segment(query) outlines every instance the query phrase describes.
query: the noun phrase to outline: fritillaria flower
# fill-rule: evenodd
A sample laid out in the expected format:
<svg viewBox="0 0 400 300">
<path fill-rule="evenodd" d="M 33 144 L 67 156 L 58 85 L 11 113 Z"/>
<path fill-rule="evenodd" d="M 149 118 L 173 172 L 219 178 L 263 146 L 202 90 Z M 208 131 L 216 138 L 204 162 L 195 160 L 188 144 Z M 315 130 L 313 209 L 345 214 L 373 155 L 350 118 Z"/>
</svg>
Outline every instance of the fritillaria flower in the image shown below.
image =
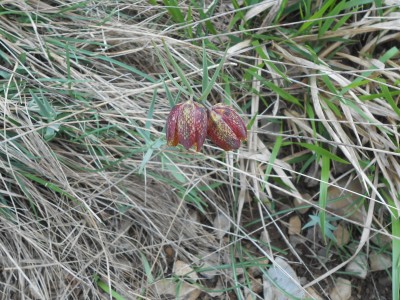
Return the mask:
<svg viewBox="0 0 400 300">
<path fill-rule="evenodd" d="M 226 151 L 240 148 L 241 141 L 245 141 L 247 138 L 247 131 L 244 123 L 239 115 L 231 107 L 220 104 L 216 104 L 218 105 L 214 105 L 208 113 L 207 137 L 211 139 L 215 144 Z"/>
<path fill-rule="evenodd" d="M 196 146 L 196 151 L 200 151 L 206 137 L 207 131 L 207 113 L 204 106 L 191 100 L 175 105 L 172 109 L 168 117 L 166 124 L 166 138 L 169 146 L 175 146 L 179 143 L 183 145 L 187 150 L 193 146 Z"/>
</svg>

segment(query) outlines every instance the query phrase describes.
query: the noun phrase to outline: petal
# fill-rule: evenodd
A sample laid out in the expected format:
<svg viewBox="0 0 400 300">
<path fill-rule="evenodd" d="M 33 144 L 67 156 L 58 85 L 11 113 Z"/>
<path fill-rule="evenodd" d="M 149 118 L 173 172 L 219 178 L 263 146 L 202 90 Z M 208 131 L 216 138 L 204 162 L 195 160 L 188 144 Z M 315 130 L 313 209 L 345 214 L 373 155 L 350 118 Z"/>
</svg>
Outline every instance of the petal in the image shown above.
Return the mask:
<svg viewBox="0 0 400 300">
<path fill-rule="evenodd" d="M 175 146 L 178 144 L 177 125 L 177 121 L 178 117 L 182 104 L 178 104 L 173 107 L 167 119 L 166 124 L 166 134 L 167 144 L 170 146 Z"/>
<path fill-rule="evenodd" d="M 205 140 L 207 133 L 207 127 L 208 123 L 207 118 L 207 114 L 206 110 L 202 105 L 196 104 L 196 108 L 194 112 L 194 116 L 196 133 L 196 143 L 195 141 L 196 147 L 196 151 L 200 151 L 201 148 Z"/>
<path fill-rule="evenodd" d="M 226 151 L 229 151 L 234 149 L 238 149 L 240 146 L 240 140 L 233 131 L 222 118 L 222 117 L 213 110 L 211 110 L 208 124 L 207 135 L 215 144 Z"/>
<path fill-rule="evenodd" d="M 220 115 L 225 122 L 231 129 L 240 140 L 246 140 L 247 138 L 247 130 L 245 125 L 242 119 L 237 113 L 237 112 L 230 107 L 219 104 L 218 104 L 213 107 L 213 109 L 216 113 Z"/>
<path fill-rule="evenodd" d="M 177 123 L 178 139 L 181 144 L 188 150 L 196 141 L 196 132 L 194 114 L 194 104 L 190 100 L 182 104 L 182 108 L 179 113 Z"/>
</svg>

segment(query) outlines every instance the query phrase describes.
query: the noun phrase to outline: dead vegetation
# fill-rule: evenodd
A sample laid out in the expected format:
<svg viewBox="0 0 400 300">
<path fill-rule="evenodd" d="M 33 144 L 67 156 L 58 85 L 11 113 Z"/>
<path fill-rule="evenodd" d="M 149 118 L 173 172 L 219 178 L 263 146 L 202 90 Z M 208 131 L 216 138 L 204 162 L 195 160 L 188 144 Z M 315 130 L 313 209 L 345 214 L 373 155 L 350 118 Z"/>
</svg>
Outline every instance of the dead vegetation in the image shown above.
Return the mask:
<svg viewBox="0 0 400 300">
<path fill-rule="evenodd" d="M 206 17 L 195 9 L 189 24 L 177 24 L 163 6 L 140 1 L 2 1 L 1 6 L 0 76 L 1 84 L 0 198 L 1 206 L 0 221 L 1 293 L 2 299 L 155 299 L 178 292 L 185 299 L 240 299 L 274 299 L 266 276 L 280 276 L 284 268 L 303 287 L 289 292 L 334 299 L 338 284 L 355 285 L 364 280 L 375 283 L 375 277 L 353 276 L 365 272 L 376 271 L 376 261 L 367 262 L 367 269 L 346 269 L 356 257 L 366 263 L 368 255 L 383 260 L 390 252 L 391 214 L 395 216 L 400 192 L 399 137 L 399 52 L 396 46 L 400 40 L 397 5 L 388 3 L 381 9 L 372 4 L 358 7 L 357 12 L 345 11 L 348 17 L 339 28 L 328 27 L 323 34 L 294 14 L 283 17 L 279 25 L 273 22 L 279 12 L 280 0 L 246 9 L 232 7 L 231 3 L 207 4 L 214 16 Z M 212 103 L 230 101 L 251 125 L 248 142 L 237 152 L 223 152 L 206 142 L 204 153 L 167 148 L 162 130 L 173 99 L 179 101 L 189 97 L 182 92 L 183 78 L 172 61 L 177 61 L 196 98 L 200 96 L 205 52 L 207 57 L 210 78 L 221 60 L 225 59 L 221 80 L 217 80 L 208 101 Z M 229 25 L 237 13 L 242 11 L 241 30 Z M 218 33 L 202 33 L 210 21 Z M 202 34 L 185 37 L 189 28 Z M 337 270 L 347 270 L 345 278 L 336 274 Z M 184 4 L 182 10 L 187 13 L 189 5 Z M 241 41 L 228 45 L 228 39 Z M 304 227 L 312 219 L 316 223 Z"/>
</svg>

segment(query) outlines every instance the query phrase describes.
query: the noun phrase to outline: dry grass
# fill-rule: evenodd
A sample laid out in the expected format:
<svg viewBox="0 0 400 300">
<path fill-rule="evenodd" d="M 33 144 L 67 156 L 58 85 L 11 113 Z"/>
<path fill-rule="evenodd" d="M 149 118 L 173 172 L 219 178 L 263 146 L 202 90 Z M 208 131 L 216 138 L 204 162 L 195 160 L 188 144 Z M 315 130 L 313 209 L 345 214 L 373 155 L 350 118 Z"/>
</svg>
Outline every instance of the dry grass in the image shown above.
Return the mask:
<svg viewBox="0 0 400 300">
<path fill-rule="evenodd" d="M 390 5 L 379 10 L 373 5 L 358 8 L 357 13 L 346 12 L 349 17 L 339 30 L 329 30 L 321 36 L 316 25 L 301 31 L 302 22 L 288 14 L 279 24 L 273 23 L 282 1 L 244 11 L 227 3 L 219 4 L 211 17 L 204 17 L 194 9 L 191 24 L 175 24 L 163 6 L 151 6 L 145 1 L 63 1 L 2 1 L 0 55 L 2 140 L 0 144 L 1 262 L 3 269 L 0 288 L 2 299 L 111 299 L 106 290 L 117 292 L 121 297 L 151 299 L 160 298 L 157 283 L 175 273 L 173 287 L 186 282 L 171 269 L 177 259 L 190 264 L 205 280 L 197 282 L 204 298 L 213 289 L 213 296 L 262 298 L 262 293 L 251 293 L 251 286 L 261 273 L 260 258 L 268 258 L 272 264 L 280 254 L 302 266 L 306 281 L 303 286 L 316 286 L 326 296 L 339 271 L 378 233 L 391 237 L 389 207 L 399 209 L 400 179 L 398 122 L 399 54 L 396 50 L 400 35 L 392 26 L 398 26 L 398 8 Z M 203 72 L 203 48 L 200 41 L 205 39 L 211 77 L 228 45 L 228 38 L 242 42 L 229 47 L 223 71 L 207 100 L 212 103 L 228 100 L 242 113 L 248 123 L 255 115 L 248 141 L 238 152 L 224 153 L 208 142 L 201 154 L 166 147 L 162 131 L 172 98 L 186 99 L 176 82 L 184 86 L 182 78 L 168 57 L 168 51 L 180 65 L 197 98 L 201 96 L 201 79 Z M 321 221 L 336 215 L 333 224 L 353 225 L 354 253 L 343 251 L 332 241 L 326 246 L 321 230 L 314 229 L 318 238 L 311 241 L 305 230 L 296 245 L 286 231 L 289 217 L 297 213 L 307 222 L 310 212 L 300 214 L 296 202 L 323 212 Z M 358 218 L 332 210 L 320 195 L 333 188 L 362 196 Z M 325 247 L 337 255 L 335 262 L 318 258 L 323 270 L 312 268 L 309 257 Z M 217 34 L 186 36 L 188 28 L 199 31 L 210 21 Z M 242 29 L 227 26 L 242 11 Z M 324 174 L 322 157 L 329 157 L 332 168 Z M 204 263 L 221 276 L 207 275 Z M 348 185 L 352 180 L 361 182 L 357 190 Z M 298 243 L 309 249 L 300 254 Z M 225 222 L 216 223 L 216 216 Z M 258 272 L 251 268 L 260 265 Z M 181 7 L 186 14 L 188 6 Z"/>
</svg>

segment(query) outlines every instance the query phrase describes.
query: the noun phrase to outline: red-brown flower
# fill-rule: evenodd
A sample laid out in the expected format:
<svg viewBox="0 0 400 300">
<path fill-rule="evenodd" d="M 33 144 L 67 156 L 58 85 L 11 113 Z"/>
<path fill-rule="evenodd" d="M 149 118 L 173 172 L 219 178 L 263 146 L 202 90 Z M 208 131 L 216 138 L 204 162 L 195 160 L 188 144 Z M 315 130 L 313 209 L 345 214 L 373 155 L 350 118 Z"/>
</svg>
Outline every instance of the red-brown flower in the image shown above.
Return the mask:
<svg viewBox="0 0 400 300">
<path fill-rule="evenodd" d="M 196 151 L 200 151 L 206 137 L 207 131 L 207 112 L 203 105 L 190 100 L 186 102 L 178 104 L 172 108 L 166 123 L 166 138 L 169 146 L 175 146 L 179 143 L 183 145 L 187 149 L 188 149 L 195 145 L 196 147 Z"/>
<path fill-rule="evenodd" d="M 241 141 L 247 140 L 247 131 L 244 123 L 239 115 L 231 107 L 220 104 L 216 104 L 209 112 L 208 121 L 207 137 L 211 139 L 215 144 L 226 151 L 228 151 L 239 148 Z"/>
</svg>

